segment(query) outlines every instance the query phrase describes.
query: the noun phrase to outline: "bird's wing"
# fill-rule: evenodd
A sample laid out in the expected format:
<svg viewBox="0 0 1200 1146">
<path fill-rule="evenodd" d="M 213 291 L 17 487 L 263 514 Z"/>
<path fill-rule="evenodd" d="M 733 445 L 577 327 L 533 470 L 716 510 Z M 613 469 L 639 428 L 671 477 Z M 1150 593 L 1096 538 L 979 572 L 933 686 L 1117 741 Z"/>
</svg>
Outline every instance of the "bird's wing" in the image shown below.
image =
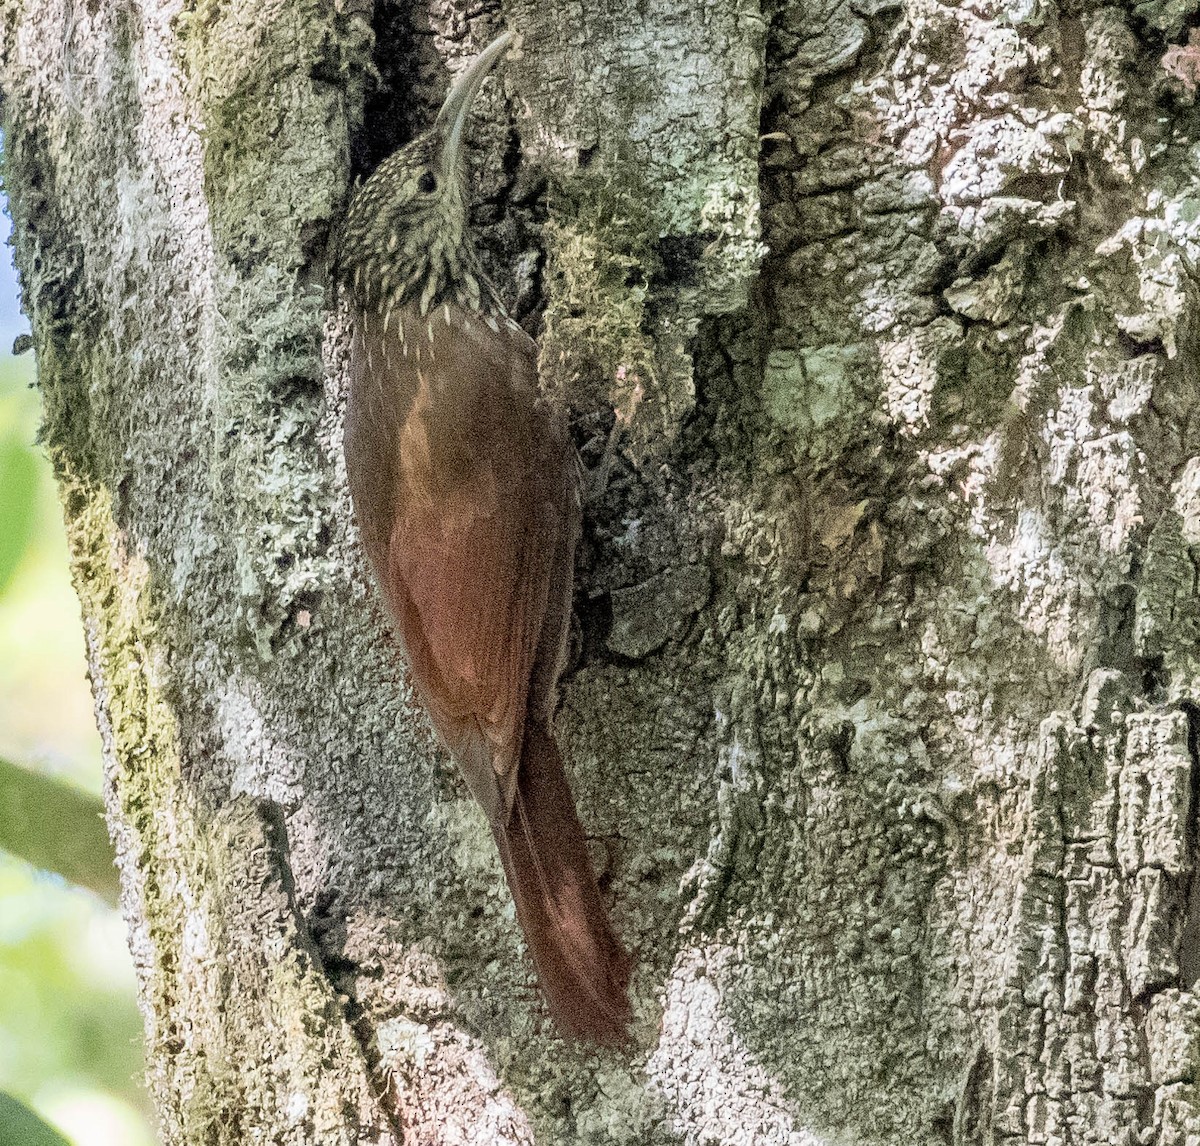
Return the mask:
<svg viewBox="0 0 1200 1146">
<path fill-rule="evenodd" d="M 426 319 L 410 314 L 403 327 L 406 352 L 397 367 L 394 346 L 381 352 L 389 370 L 411 370 L 414 391 L 399 429 L 399 462 L 395 469 L 394 521 L 378 573 L 409 657 L 413 675 L 439 731 L 492 822 L 511 808 L 524 730 L 530 682 L 544 628 L 552 577 L 571 577 L 574 507 L 563 504 L 572 462 L 566 435 L 538 399 L 534 343 L 518 328 L 439 308 Z M 567 618 L 550 618 L 557 632 Z"/>
</svg>

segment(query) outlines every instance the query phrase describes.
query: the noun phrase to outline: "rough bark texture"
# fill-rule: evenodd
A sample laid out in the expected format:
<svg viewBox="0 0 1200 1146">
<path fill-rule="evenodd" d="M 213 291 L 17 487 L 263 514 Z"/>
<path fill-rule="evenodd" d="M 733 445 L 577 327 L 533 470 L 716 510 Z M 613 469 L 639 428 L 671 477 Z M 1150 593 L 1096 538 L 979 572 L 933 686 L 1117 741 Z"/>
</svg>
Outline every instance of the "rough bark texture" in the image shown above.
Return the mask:
<svg viewBox="0 0 1200 1146">
<path fill-rule="evenodd" d="M 46 405 L 45 437 L 60 473 L 106 756 L 107 791 L 165 1141 L 173 1143 L 1081 1143 L 1170 1146 L 1200 1141 L 1200 882 L 1196 878 L 1200 719 L 1200 382 L 1195 261 L 1200 250 L 1200 48 L 1186 40 L 1190 0 L 1104 5 L 788 0 L 762 11 L 751 0 L 372 5 L 365 0 L 3 0 L 5 175 Z M 638 957 L 635 1045 L 602 1055 L 558 1042 L 543 1015 L 484 822 L 414 710 L 352 530 L 339 449 L 345 318 L 328 286 L 326 254 L 352 178 L 428 121 L 454 69 L 504 23 L 525 35 L 524 52 L 480 105 L 477 218 L 498 283 L 542 342 L 542 378 L 570 406 L 585 457 L 594 458 L 615 407 L 644 392 L 616 477 L 590 514 L 579 574 L 580 640 L 558 725 L 615 920 Z"/>
</svg>

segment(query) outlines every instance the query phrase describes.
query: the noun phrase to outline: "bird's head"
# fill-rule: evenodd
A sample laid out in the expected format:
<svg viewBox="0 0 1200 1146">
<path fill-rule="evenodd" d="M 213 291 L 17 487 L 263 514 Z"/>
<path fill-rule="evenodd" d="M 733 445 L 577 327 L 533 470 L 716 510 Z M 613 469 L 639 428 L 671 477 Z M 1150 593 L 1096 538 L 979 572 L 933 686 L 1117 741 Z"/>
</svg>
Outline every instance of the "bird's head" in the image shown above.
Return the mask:
<svg viewBox="0 0 1200 1146">
<path fill-rule="evenodd" d="M 416 302 L 424 312 L 450 294 L 473 309 L 480 308 L 481 281 L 468 228 L 469 203 L 463 148 L 466 121 L 481 84 L 514 39 L 508 31 L 492 42 L 472 63 L 447 95 L 432 128 L 387 158 L 353 196 L 342 232 L 338 259 L 339 274 L 362 308 L 376 310 Z"/>
</svg>

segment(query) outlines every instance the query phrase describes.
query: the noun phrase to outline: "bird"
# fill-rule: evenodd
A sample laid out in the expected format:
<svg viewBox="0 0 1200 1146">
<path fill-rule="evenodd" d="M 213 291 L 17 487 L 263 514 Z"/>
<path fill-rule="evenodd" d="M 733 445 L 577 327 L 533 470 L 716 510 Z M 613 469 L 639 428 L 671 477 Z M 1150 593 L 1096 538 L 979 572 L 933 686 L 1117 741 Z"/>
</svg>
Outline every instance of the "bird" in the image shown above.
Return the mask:
<svg viewBox="0 0 1200 1146">
<path fill-rule="evenodd" d="M 343 452 L 353 508 L 365 553 L 408 663 L 416 694 L 488 820 L 545 1001 L 560 1032 L 577 1039 L 610 1046 L 628 1038 L 632 961 L 611 921 L 596 880 L 553 726 L 559 677 L 565 666 L 572 605 L 575 550 L 581 527 L 580 467 L 563 411 L 539 390 L 536 342 L 512 319 L 482 268 L 470 227 L 464 135 L 471 107 L 484 80 L 515 38 L 507 31 L 488 45 L 453 84 L 431 128 L 385 159 L 351 197 L 338 245 L 336 272 L 348 301 L 352 326 Z"/>
</svg>

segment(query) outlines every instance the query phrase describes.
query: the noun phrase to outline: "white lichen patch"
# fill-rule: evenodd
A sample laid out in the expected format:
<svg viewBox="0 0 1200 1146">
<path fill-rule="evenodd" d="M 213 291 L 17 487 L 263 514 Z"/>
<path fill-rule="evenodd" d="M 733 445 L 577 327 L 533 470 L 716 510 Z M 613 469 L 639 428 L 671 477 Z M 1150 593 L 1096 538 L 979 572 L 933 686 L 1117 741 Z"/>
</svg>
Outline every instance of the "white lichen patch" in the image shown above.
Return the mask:
<svg viewBox="0 0 1200 1146">
<path fill-rule="evenodd" d="M 1187 718 L 1182 712 L 1165 714 L 1132 713 L 1127 719 L 1128 737 L 1118 786 L 1119 804 L 1116 838 L 1116 856 L 1127 877 L 1144 867 L 1150 867 L 1178 877 L 1191 871 L 1188 839 L 1191 792 Z"/>
<path fill-rule="evenodd" d="M 1192 265 L 1200 263 L 1200 144 L 1190 151 L 1189 179 L 1176 195 L 1170 196 L 1159 193 L 1153 193 L 1147 197 L 1148 206 L 1161 212 L 1162 222 L 1167 232 L 1182 251 Z"/>
<path fill-rule="evenodd" d="M 944 483 L 947 497 L 965 502 L 969 508 L 970 533 L 976 538 L 985 541 L 991 538 L 995 526 L 987 496 L 988 484 L 994 476 L 1001 450 L 1001 433 L 993 432 L 981 441 L 968 441 L 959 445 L 923 450 L 920 455 L 930 473 Z"/>
<path fill-rule="evenodd" d="M 927 326 L 915 329 L 896 339 L 878 341 L 882 401 L 886 414 L 902 435 L 915 436 L 928 428 L 932 397 L 941 377 L 942 364 L 945 353 L 961 345 L 962 333 L 959 323 L 950 319 L 938 319 Z"/>
<path fill-rule="evenodd" d="M 862 286 L 859 302 L 854 309 L 854 316 L 865 333 L 877 334 L 890 330 L 897 324 L 909 301 L 896 288 L 895 284 L 884 275 L 874 276 Z"/>
<path fill-rule="evenodd" d="M 1175 509 L 1181 519 L 1181 532 L 1184 543 L 1189 546 L 1200 545 L 1200 457 L 1191 457 L 1185 465 L 1182 474 L 1172 487 Z"/>
<path fill-rule="evenodd" d="M 1070 509 L 1081 508 L 1101 549 L 1114 554 L 1124 552 L 1129 544 L 1131 535 L 1143 522 L 1138 475 L 1145 465 L 1132 434 L 1123 431 L 1082 442 L 1079 446 L 1074 480 L 1070 483 L 1063 503 Z"/>
<path fill-rule="evenodd" d="M 956 143 L 954 154 L 944 168 L 941 189 L 942 200 L 951 208 L 974 204 L 1003 194 L 1018 177 L 1023 175 L 1064 176 L 1070 165 L 1072 153 L 1083 144 L 1083 133 L 1075 117 L 1067 113 L 1023 112 L 977 122 L 963 129 L 961 140 Z"/>
<path fill-rule="evenodd" d="M 1005 108 L 1013 102 L 1012 81 L 1030 68 L 1044 61 L 1049 54 L 1049 49 L 1021 32 L 1017 27 L 986 21 L 968 20 L 965 25 L 969 30 L 969 37 L 962 66 L 952 71 L 948 86 L 959 100 L 981 109 Z"/>
<path fill-rule="evenodd" d="M 470 1146 L 485 1142 L 492 1146 L 534 1146 L 534 1135 L 529 1119 L 500 1081 L 483 1045 L 446 1023 L 426 1024 L 402 1017 L 382 1021 L 375 1030 L 382 1071 L 395 1079 L 405 1102 L 415 1105 L 426 1125 L 437 1127 L 437 1142 L 453 1146 Z M 436 1085 L 428 1085 L 431 1078 L 438 1080 Z"/>
<path fill-rule="evenodd" d="M 1161 220 L 1138 217 L 1130 220 L 1114 235 L 1097 246 L 1096 254 L 1108 259 L 1129 258 L 1136 276 L 1136 297 L 1130 292 L 1115 317 L 1118 328 L 1130 338 L 1142 343 L 1161 343 L 1168 358 L 1174 358 L 1178 350 L 1177 332 L 1195 308 L 1195 289 L 1192 283 L 1194 255 L 1185 252 Z"/>
<path fill-rule="evenodd" d="M 667 1105 L 667 1122 L 686 1146 L 742 1141 L 751 1126 L 756 1146 L 826 1146 L 830 1140 L 799 1125 L 779 1085 L 757 1061 L 741 1037 L 728 1010 L 729 970 L 737 964 L 738 953 L 715 944 L 700 948 L 683 948 L 678 954 L 668 982 L 660 1039 L 645 1068 L 649 1086 Z"/>
<path fill-rule="evenodd" d="M 1068 564 L 1062 552 L 1051 541 L 1052 536 L 1042 512 L 1031 507 L 1021 508 L 1012 534 L 991 537 L 985 551 L 995 585 L 1009 590 L 1017 596 L 1017 604 L 1013 611 L 1023 628 L 1041 641 L 1051 661 L 1064 671 L 1075 671 L 1082 661 L 1090 621 L 1076 595 Z"/>
<path fill-rule="evenodd" d="M 1064 504 L 1107 552 L 1122 551 L 1132 530 L 1143 522 L 1137 478 L 1142 463 L 1134 438 L 1127 432 L 1105 433 L 1096 426 L 1095 386 L 1060 387 L 1055 406 L 1047 416 L 1042 436 L 1048 448 L 1047 481 L 1064 490 Z"/>
<path fill-rule="evenodd" d="M 1134 36 L 1120 12 L 1113 7 L 1102 10 L 1089 18 L 1085 30 L 1086 53 L 1080 77 L 1081 116 L 1089 131 L 1089 145 L 1100 157 L 1108 174 L 1130 183 L 1147 162 L 1144 147 L 1138 138 L 1128 138 L 1128 120 L 1125 107 L 1129 94 L 1125 70 L 1137 56 Z"/>
<path fill-rule="evenodd" d="M 503 884 L 503 877 L 495 847 L 486 819 L 475 801 L 465 798 L 460 800 L 440 801 L 431 805 L 428 815 L 429 830 L 443 835 L 450 841 L 450 851 L 454 861 L 460 868 L 481 878 L 495 881 L 497 888 Z M 505 896 L 506 913 L 515 917 L 510 900 Z"/>
<path fill-rule="evenodd" d="M 416 1022 L 403 1016 L 381 1022 L 375 1029 L 375 1037 L 381 1059 L 393 1070 L 402 1062 L 409 1068 L 423 1071 L 438 1052 L 439 1044 L 428 1024 Z M 494 1075 L 490 1090 L 496 1090 Z"/>
<path fill-rule="evenodd" d="M 310 1113 L 310 1105 L 309 1096 L 302 1091 L 295 1091 L 288 1095 L 285 1095 L 282 1110 L 286 1123 L 290 1126 L 297 1126 L 303 1123 Z"/>
<path fill-rule="evenodd" d="M 928 427 L 930 403 L 937 378 L 935 366 L 924 353 L 914 332 L 896 340 L 881 340 L 879 344 L 883 404 L 889 417 L 900 433 L 906 436 L 914 436 Z"/>
<path fill-rule="evenodd" d="M 1191 1084 L 1196 1062 L 1200 1059 L 1200 997 L 1191 991 L 1169 988 L 1160 993 L 1151 1001 L 1147 1018 L 1147 1039 L 1150 1055 L 1150 1081 L 1155 1087 L 1186 1081 Z"/>
<path fill-rule="evenodd" d="M 737 10 L 681 10 L 676 6 L 655 0 L 639 7 L 637 18 L 627 23 L 599 21 L 581 33 L 577 58 L 592 63 L 573 68 L 568 85 L 547 85 L 554 98 L 547 103 L 545 91 L 530 93 L 528 134 L 530 156 L 562 168 L 563 160 L 598 147 L 602 157 L 598 167 L 612 165 L 614 145 L 619 139 L 620 165 L 629 165 L 643 183 L 646 200 L 657 216 L 661 237 L 717 235 L 700 263 L 700 273 L 679 318 L 686 328 L 698 315 L 725 313 L 742 307 L 762 256 L 758 217 L 758 128 L 760 91 L 756 82 L 761 70 L 765 24 L 755 6 Z M 620 114 L 620 125 L 610 130 L 600 116 Z M 526 14 L 527 31 L 542 18 Z"/>
<path fill-rule="evenodd" d="M 216 728 L 221 738 L 221 752 L 230 765 L 229 785 L 232 792 L 270 799 L 283 806 L 289 806 L 301 799 L 306 762 L 301 755 L 273 735 L 271 723 L 263 716 L 263 691 L 260 682 L 234 670 L 215 691 Z"/>
<path fill-rule="evenodd" d="M 203 911 L 198 909 L 193 896 L 186 894 L 185 887 L 178 887 L 182 898 L 191 902 L 191 909 L 184 913 L 180 943 L 180 955 L 185 974 L 191 969 L 193 974 L 195 968 L 208 966 L 217 955 L 213 950 L 207 924 L 207 916 Z"/>
<path fill-rule="evenodd" d="M 718 310 L 732 311 L 746 305 L 748 291 L 768 250 L 762 239 L 757 185 L 748 185 L 731 177 L 712 180 L 703 189 L 698 229 L 701 234 L 715 235 L 704 254 L 709 276 L 708 290 L 722 299 Z"/>
<path fill-rule="evenodd" d="M 1107 416 L 1117 425 L 1128 424 L 1147 411 L 1151 404 L 1155 387 L 1163 378 L 1163 363 L 1160 355 L 1144 354 L 1097 372 L 1096 384 L 1107 401 Z"/>
</svg>

